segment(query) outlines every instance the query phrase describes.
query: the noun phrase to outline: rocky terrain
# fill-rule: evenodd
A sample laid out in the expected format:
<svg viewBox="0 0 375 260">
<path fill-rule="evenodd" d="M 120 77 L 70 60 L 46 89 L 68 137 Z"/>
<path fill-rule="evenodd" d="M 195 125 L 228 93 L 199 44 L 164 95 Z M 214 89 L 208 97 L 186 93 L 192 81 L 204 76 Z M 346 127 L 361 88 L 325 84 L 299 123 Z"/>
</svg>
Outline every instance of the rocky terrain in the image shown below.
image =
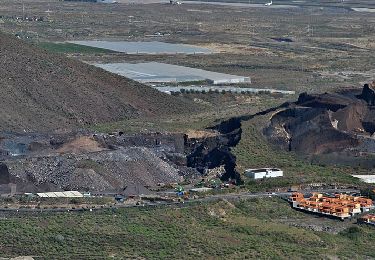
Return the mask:
<svg viewBox="0 0 375 260">
<path fill-rule="evenodd" d="M 155 187 L 160 183 L 174 183 L 182 181 L 185 173 L 189 174 L 193 169 L 189 170 L 176 164 L 167 158 L 177 154 L 183 158 L 184 146 L 183 135 L 167 134 L 132 135 L 96 134 L 85 132 L 71 132 L 67 134 L 52 135 L 40 134 L 4 134 L 0 142 L 2 162 L 0 178 L 1 184 L 16 183 L 18 192 L 29 192 L 53 190 L 75 190 L 101 192 L 118 192 L 131 183 L 141 184 L 145 186 Z"/>
<path fill-rule="evenodd" d="M 241 178 L 236 169 L 236 157 L 231 152 L 231 147 L 237 145 L 241 138 L 241 120 L 238 118 L 233 118 L 222 122 L 211 129 L 216 131 L 219 134 L 208 136 L 202 139 L 192 138 L 188 139 L 186 143 L 187 148 L 191 151 L 187 157 L 187 164 L 189 167 L 193 167 L 203 174 L 206 174 L 208 170 L 218 169 L 219 177 L 223 180 L 230 180 L 234 181 L 238 184 L 241 183 Z M 219 169 L 223 167 L 223 171 Z"/>
<path fill-rule="evenodd" d="M 168 163 L 162 160 L 151 150 L 144 147 L 130 147 L 111 151 L 106 151 L 76 155 L 71 155 L 55 156 L 6 161 L 12 175 L 16 176 L 24 181 L 29 181 L 38 186 L 44 183 L 51 183 L 64 190 L 82 190 L 98 192 L 118 192 L 131 183 L 135 183 L 153 187 L 157 186 L 158 183 L 176 183 L 182 181 L 179 170 Z"/>
<path fill-rule="evenodd" d="M 263 131 L 270 141 L 288 150 L 300 152 L 310 155 L 334 154 L 336 155 L 340 154 L 345 157 L 358 157 L 371 155 L 375 153 L 375 138 L 374 134 L 375 130 L 374 83 L 364 85 L 362 91 L 357 89 L 344 91 L 341 93 L 328 93 L 313 95 L 304 93 L 300 95 L 298 101 L 279 108 L 272 116 L 268 127 Z M 336 156 L 338 161 L 340 156 Z"/>
<path fill-rule="evenodd" d="M 164 94 L 143 85 L 83 63 L 57 54 L 52 54 L 28 44 L 12 36 L 0 33 L 0 92 L 2 99 L 0 106 L 0 130 L 9 131 L 43 131 L 59 129 L 69 129 L 99 123 L 115 121 L 128 118 L 165 115 L 175 113 L 190 112 L 197 107 L 184 100 Z"/>
<path fill-rule="evenodd" d="M 156 117 L 196 111 L 199 107 L 187 100 L 161 93 L 146 86 L 58 54 L 52 54 L 28 44 L 17 38 L 0 33 L 0 92 L 3 100 L 0 105 L 0 159 L 2 163 L 0 169 L 1 184 L 16 183 L 18 192 L 29 192 L 67 190 L 74 190 L 98 192 L 118 192 L 131 183 L 135 183 L 150 187 L 154 187 L 161 183 L 175 183 L 205 175 L 207 170 L 222 169 L 220 177 L 226 180 L 230 179 L 241 180 L 235 169 L 235 158 L 230 151 L 230 147 L 236 144 L 241 136 L 240 124 L 238 120 L 224 122 L 216 127 L 205 131 L 189 131 L 185 134 L 181 133 L 155 133 L 126 135 L 122 132 L 110 134 L 95 133 L 83 129 L 92 124 L 118 121 L 122 119 Z"/>
<path fill-rule="evenodd" d="M 32 192 L 64 190 L 76 190 L 103 193 L 115 193 L 132 183 L 140 184 L 147 187 L 155 187 L 161 184 L 177 183 L 184 180 L 191 181 L 197 180 L 218 168 L 218 176 L 224 180 L 230 179 L 240 182 L 240 176 L 235 169 L 236 159 L 229 149 L 236 144 L 241 137 L 240 122 L 236 119 L 231 119 L 220 124 L 212 129 L 194 132 L 190 131 L 186 134 L 176 133 L 124 134 L 122 132 L 107 134 L 92 133 L 83 131 L 55 134 L 21 134 L 3 133 L 0 142 L 0 156 L 3 163 L 0 168 L 0 184 L 16 183 L 18 192 Z"/>
</svg>

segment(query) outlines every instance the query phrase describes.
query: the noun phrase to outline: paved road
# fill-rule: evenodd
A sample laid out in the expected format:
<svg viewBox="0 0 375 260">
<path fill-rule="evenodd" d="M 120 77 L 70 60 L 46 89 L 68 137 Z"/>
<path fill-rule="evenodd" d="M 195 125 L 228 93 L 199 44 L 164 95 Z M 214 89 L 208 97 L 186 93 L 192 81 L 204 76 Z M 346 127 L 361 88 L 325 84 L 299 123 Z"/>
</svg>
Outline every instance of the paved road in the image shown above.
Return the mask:
<svg viewBox="0 0 375 260">
<path fill-rule="evenodd" d="M 240 199 L 266 197 L 274 197 L 272 196 L 286 198 L 290 196 L 294 192 L 266 192 L 256 193 L 242 192 L 244 193 L 232 194 L 222 194 L 214 195 L 199 199 L 196 200 L 201 201 L 212 201 L 220 199 Z M 304 194 L 308 194 L 313 192 L 326 193 L 358 193 L 361 191 L 354 189 L 327 189 L 323 190 L 314 190 L 298 191 Z"/>
<path fill-rule="evenodd" d="M 187 200 L 183 203 L 179 202 L 171 202 L 163 201 L 141 204 L 143 205 L 125 204 L 117 204 L 112 206 L 108 206 L 98 207 L 90 209 L 79 208 L 71 209 L 54 208 L 44 209 L 40 209 L 22 208 L 18 209 L 6 208 L 0 208 L 0 213 L 24 214 L 31 213 L 56 212 L 54 213 L 63 212 L 74 212 L 93 211 L 108 210 L 120 208 L 141 207 L 146 207 L 171 206 L 185 207 L 191 204 L 199 202 L 211 202 L 223 199 L 233 200 L 240 199 L 256 198 L 265 197 L 281 197 L 286 198 L 290 196 L 293 192 L 275 192 L 271 193 L 265 192 L 256 193 L 244 192 L 234 194 L 223 194 L 209 195 L 205 197 L 194 199 Z M 351 189 L 327 189 L 325 190 L 319 190 L 299 191 L 305 194 L 314 192 L 327 193 L 359 193 L 359 190 Z"/>
</svg>

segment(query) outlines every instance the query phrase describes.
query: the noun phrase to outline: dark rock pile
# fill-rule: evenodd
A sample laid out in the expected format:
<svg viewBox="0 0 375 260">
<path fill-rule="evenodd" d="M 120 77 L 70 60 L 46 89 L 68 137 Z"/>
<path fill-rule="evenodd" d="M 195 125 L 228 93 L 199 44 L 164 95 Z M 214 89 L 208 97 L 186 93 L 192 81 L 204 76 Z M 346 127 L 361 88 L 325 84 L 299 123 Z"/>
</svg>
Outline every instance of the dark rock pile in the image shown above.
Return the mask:
<svg viewBox="0 0 375 260">
<path fill-rule="evenodd" d="M 237 145 L 241 138 L 242 129 L 241 128 L 241 120 L 238 118 L 234 118 L 224 121 L 215 127 L 213 129 L 219 132 L 220 134 L 211 137 L 207 137 L 201 140 L 191 139 L 186 140 L 186 148 L 191 151 L 187 158 L 187 166 L 195 168 L 203 174 L 208 169 L 213 169 L 224 165 L 225 173 L 221 177 L 222 180 L 232 180 L 239 184 L 241 181 L 240 175 L 236 170 L 236 157 L 231 152 L 231 147 Z"/>
</svg>

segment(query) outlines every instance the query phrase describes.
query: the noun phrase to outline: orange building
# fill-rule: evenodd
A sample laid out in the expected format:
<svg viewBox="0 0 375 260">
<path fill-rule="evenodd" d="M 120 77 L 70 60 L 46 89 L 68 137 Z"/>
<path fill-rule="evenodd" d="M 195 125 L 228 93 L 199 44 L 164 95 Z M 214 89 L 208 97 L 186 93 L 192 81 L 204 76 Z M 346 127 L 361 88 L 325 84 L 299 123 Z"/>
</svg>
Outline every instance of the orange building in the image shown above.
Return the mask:
<svg viewBox="0 0 375 260">
<path fill-rule="evenodd" d="M 375 225 L 375 214 L 366 214 L 368 215 L 361 216 L 358 220 L 359 223 L 365 223 Z"/>
<path fill-rule="evenodd" d="M 333 197 L 329 197 L 319 193 L 313 193 L 311 197 L 307 198 L 306 199 L 302 193 L 295 192 L 288 200 L 292 203 L 292 207 L 311 212 L 319 213 L 323 215 L 327 215 L 337 217 L 343 219 L 348 218 L 355 215 L 369 210 L 374 207 L 373 205 L 373 201 L 370 199 L 362 197 L 351 196 L 346 194 L 337 194 Z"/>
<path fill-rule="evenodd" d="M 294 192 L 290 198 L 291 201 L 299 201 L 304 200 L 304 195 L 302 193 Z"/>
</svg>

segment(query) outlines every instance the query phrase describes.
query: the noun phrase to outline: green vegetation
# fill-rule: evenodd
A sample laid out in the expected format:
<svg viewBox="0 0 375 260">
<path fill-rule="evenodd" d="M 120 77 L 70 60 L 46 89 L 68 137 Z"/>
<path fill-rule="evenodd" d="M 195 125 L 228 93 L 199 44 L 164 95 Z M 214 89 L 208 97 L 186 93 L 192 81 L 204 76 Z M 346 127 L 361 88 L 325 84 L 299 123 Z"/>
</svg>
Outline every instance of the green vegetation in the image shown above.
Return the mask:
<svg viewBox="0 0 375 260">
<path fill-rule="evenodd" d="M 259 116 L 251 120 L 242 122 L 242 137 L 240 143 L 232 149 L 237 158 L 237 163 L 238 171 L 242 173 L 246 168 L 267 167 L 277 167 L 283 169 L 285 174 L 285 178 L 270 179 L 258 181 L 246 181 L 245 186 L 252 191 L 272 189 L 279 187 L 283 188 L 295 185 L 317 183 L 356 185 L 359 186 L 364 184 L 357 179 L 351 176 L 353 169 L 349 167 L 323 166 L 311 163 L 307 160 L 292 152 L 284 151 L 268 142 L 262 134 L 262 126 L 266 125 L 267 116 Z M 256 95 L 252 97 L 246 97 L 245 95 L 217 94 L 206 95 L 202 94 L 191 94 L 183 96 L 195 99 L 199 99 L 207 105 L 207 111 L 192 115 L 166 118 L 151 118 L 147 120 L 142 120 L 134 119 L 112 123 L 108 123 L 94 126 L 93 130 L 102 132 L 121 131 L 128 133 L 132 133 L 154 131 L 184 132 L 188 130 L 202 130 L 230 117 L 253 114 L 271 107 L 275 107 L 287 100 L 283 98 L 276 99 L 267 95 Z M 247 99 L 252 99 L 251 103 L 246 102 Z M 235 103 L 239 105 L 232 105 Z"/>
<path fill-rule="evenodd" d="M 320 219 L 292 210 L 284 200 L 267 198 L 246 200 L 235 202 L 221 201 L 208 204 L 194 204 L 184 208 L 139 208 L 117 209 L 99 212 L 65 213 L 52 215 L 44 213 L 37 216 L 26 216 L 8 217 L 0 222 L 0 234 L 2 238 L 0 255 L 6 257 L 25 255 L 40 256 L 45 259 L 100 259 L 112 257 L 118 258 L 175 259 L 201 259 L 209 257 L 213 259 L 244 259 L 249 258 L 272 259 L 321 259 L 331 257 L 362 259 L 375 257 L 375 232 L 368 226 L 359 226 L 334 220 Z M 313 231 L 281 223 L 284 219 L 292 220 L 296 223 L 316 220 L 316 225 L 329 224 L 343 231 L 337 234 Z"/>
<path fill-rule="evenodd" d="M 121 131 L 127 133 L 152 132 L 184 132 L 188 130 L 203 130 L 231 117 L 252 114 L 279 105 L 287 100 L 286 97 L 274 97 L 274 95 L 270 95 L 254 94 L 250 95 L 244 94 L 221 93 L 199 94 L 192 93 L 188 94 L 178 94 L 181 99 L 189 99 L 195 102 L 199 105 L 205 108 L 204 111 L 199 111 L 193 114 L 182 114 L 162 118 L 158 117 L 154 117 L 143 119 L 132 119 L 109 123 L 98 124 L 91 127 L 91 130 L 107 133 L 114 131 Z M 294 99 L 294 97 L 287 96 Z"/>
<path fill-rule="evenodd" d="M 242 122 L 242 137 L 240 143 L 232 150 L 237 158 L 238 169 L 242 173 L 246 168 L 269 167 L 277 167 L 283 169 L 285 177 L 281 178 L 263 180 L 259 181 L 248 181 L 247 186 L 252 189 L 256 190 L 279 187 L 287 187 L 296 184 L 323 183 L 331 184 L 335 183 L 355 185 L 360 185 L 361 183 L 358 179 L 351 176 L 352 169 L 343 167 L 323 166 L 316 165 L 311 163 L 292 152 L 283 151 L 279 148 L 272 145 L 262 135 L 256 126 L 265 124 L 257 124 L 254 120 Z M 261 118 L 256 119 L 261 121 Z"/>
<path fill-rule="evenodd" d="M 365 196 L 370 198 L 375 201 L 375 185 L 373 184 L 367 184 L 367 188 L 366 186 L 361 189 L 361 194 L 365 195 Z"/>
<path fill-rule="evenodd" d="M 88 54 L 92 54 L 99 53 L 97 54 L 110 53 L 114 53 L 116 52 L 110 50 L 99 48 L 86 46 L 70 43 L 60 43 L 46 42 L 42 42 L 37 44 L 38 47 L 42 48 L 51 52 L 62 53 L 71 53 Z"/>
</svg>

